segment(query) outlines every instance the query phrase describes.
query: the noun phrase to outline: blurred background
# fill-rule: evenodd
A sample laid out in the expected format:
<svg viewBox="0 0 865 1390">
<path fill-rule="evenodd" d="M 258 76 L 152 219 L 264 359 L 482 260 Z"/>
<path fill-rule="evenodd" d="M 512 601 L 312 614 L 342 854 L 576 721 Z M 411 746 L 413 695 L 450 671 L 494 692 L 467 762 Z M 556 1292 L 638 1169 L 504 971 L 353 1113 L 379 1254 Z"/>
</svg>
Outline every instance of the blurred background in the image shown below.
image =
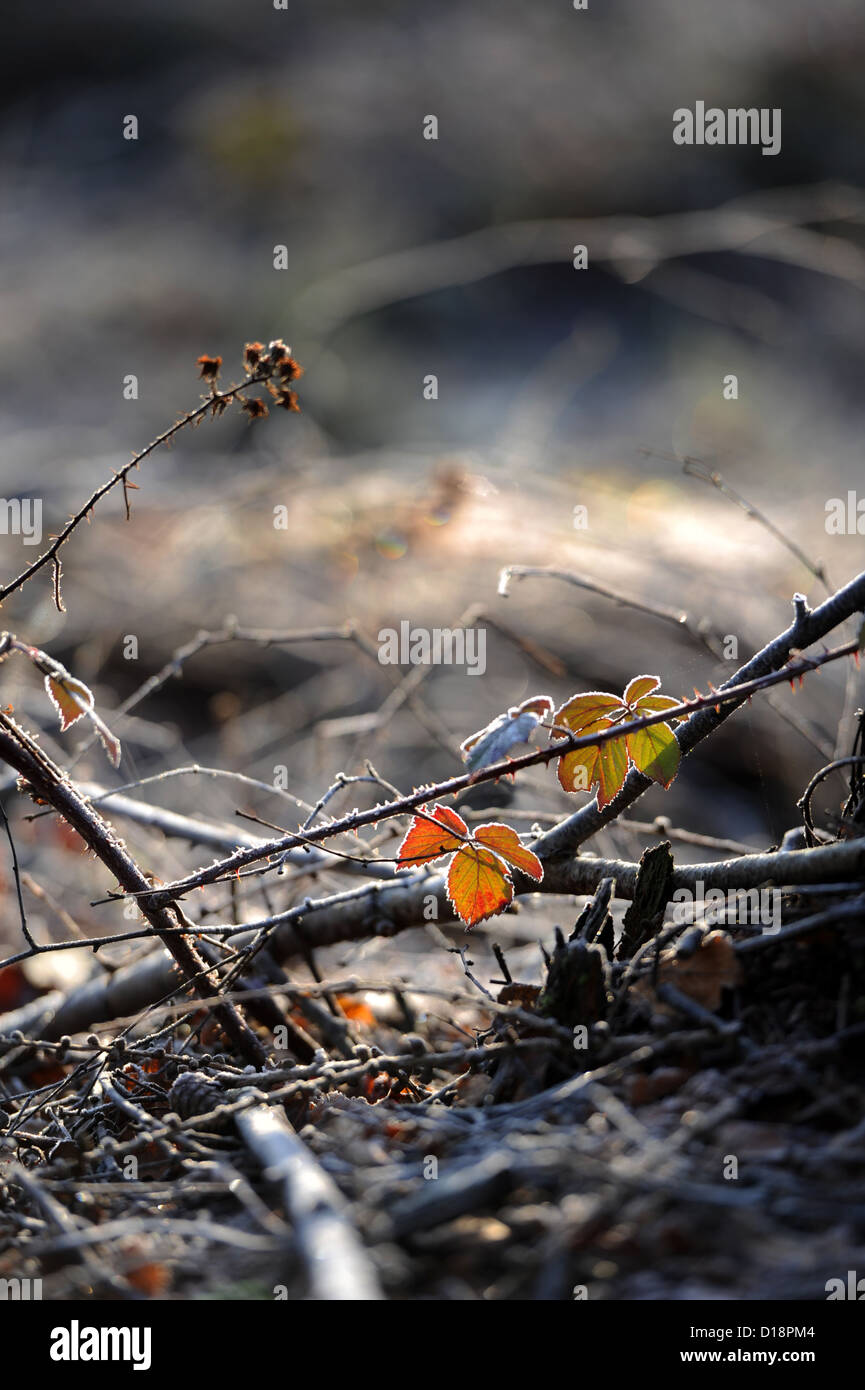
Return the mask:
<svg viewBox="0 0 865 1390">
<path fill-rule="evenodd" d="M 284 765 L 292 792 L 314 803 L 338 771 L 357 771 L 366 757 L 402 788 L 458 770 L 460 740 L 529 694 L 618 687 L 637 671 L 655 671 L 673 695 L 728 677 L 738 662 L 717 658 L 719 641 L 734 635 L 740 662 L 788 624 L 795 589 L 819 602 L 826 589 L 794 553 L 719 491 L 681 470 L 686 455 L 719 472 L 839 585 L 862 568 L 862 537 L 826 535 L 825 501 L 862 485 L 865 193 L 862 168 L 864 12 L 856 0 L 595 0 L 581 13 L 564 0 L 439 0 L 438 4 L 289 0 L 285 9 L 230 0 L 84 4 L 67 9 L 19 9 L 0 55 L 2 203 L 0 245 L 1 496 L 43 498 L 46 537 L 115 469 L 201 397 L 195 358 L 220 353 L 224 384 L 240 378 L 243 342 L 283 336 L 307 370 L 299 388 L 303 412 L 252 424 L 236 411 L 184 434 L 141 466 L 130 523 L 113 493 L 64 550 L 66 614 L 54 611 L 47 570 L 5 605 L 2 624 L 51 652 L 91 685 L 125 749 L 118 773 L 76 728 L 62 737 L 33 675 L 20 661 L 5 664 L 3 698 L 80 777 L 115 786 L 190 762 L 233 768 L 268 783 Z M 794 803 L 862 696 L 838 667 L 743 713 L 687 763 L 670 793 L 653 791 L 638 811 L 763 847 L 798 820 Z M 232 613 L 242 625 L 281 631 L 356 622 L 372 641 L 383 626 L 454 626 L 468 610 L 489 620 L 485 676 L 440 667 L 424 675 L 421 705 L 391 695 L 402 675 L 348 641 L 210 646 L 125 717 L 116 709 L 201 629 L 218 629 Z M 674 145 L 672 111 L 695 104 L 782 108 L 782 150 Z M 91 909 L 93 866 L 43 821 L 17 825 L 23 855 L 44 854 L 43 879 L 89 932 L 109 923 L 107 909 Z M 231 821 L 237 806 L 296 823 L 265 794 L 181 777 L 142 792 L 150 801 Z M 562 581 L 527 579 L 498 595 L 498 571 L 508 563 L 557 567 L 706 624 L 716 655 L 691 631 Z M 482 798 L 554 817 L 578 806 L 540 772 Z M 16 536 L 0 536 L 4 583 L 38 553 Z M 650 839 L 619 830 L 594 847 L 634 857 Z M 172 843 L 158 871 L 174 873 L 201 857 Z M 151 867 L 155 847 L 131 826 L 130 843 Z M 329 805 L 335 811 L 376 793 L 356 786 Z M 588 245 L 589 269 L 572 268 L 575 244 Z M 739 400 L 723 399 L 723 377 L 738 376 Z M 438 118 L 438 140 L 423 139 L 427 115 Z M 127 116 L 138 118 L 138 140 L 122 138 Z M 6 900 L 6 931 L 18 932 L 13 900 Z M 273 528 L 275 506 L 287 507 L 287 529 Z M 123 398 L 128 375 L 138 378 L 138 399 Z M 438 378 L 438 399 L 423 398 L 428 375 Z M 274 247 L 287 248 L 287 269 L 274 269 Z M 587 507 L 588 528 L 574 529 L 576 506 Z"/>
</svg>

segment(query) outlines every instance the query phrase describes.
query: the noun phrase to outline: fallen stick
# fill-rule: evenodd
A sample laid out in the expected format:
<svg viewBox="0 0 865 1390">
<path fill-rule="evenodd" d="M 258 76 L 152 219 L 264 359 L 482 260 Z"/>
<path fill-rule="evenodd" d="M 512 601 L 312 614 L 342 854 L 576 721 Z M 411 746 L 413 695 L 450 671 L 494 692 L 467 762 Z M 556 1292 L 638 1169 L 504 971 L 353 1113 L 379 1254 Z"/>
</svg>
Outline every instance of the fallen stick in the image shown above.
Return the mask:
<svg viewBox="0 0 865 1390">
<path fill-rule="evenodd" d="M 389 937 L 418 925 L 431 898 L 435 897 L 439 922 L 455 919 L 442 876 L 433 875 L 402 881 L 397 875 L 393 882 L 336 895 L 278 914 L 268 944 L 272 957 L 280 963 L 308 950 L 376 936 Z M 20 1032 L 48 1040 L 137 1014 L 169 996 L 182 982 L 172 959 L 160 949 L 131 964 L 92 979 L 67 995 L 54 991 L 10 1013 L 0 1014 L 0 1033 Z M 675 868 L 672 889 L 723 888 L 731 891 L 758 888 L 761 884 L 796 885 L 865 878 L 865 837 L 857 840 L 795 851 L 782 850 Z M 629 862 L 580 856 L 545 866 L 543 892 L 579 895 L 594 893 L 605 877 L 615 878 L 617 898 L 632 898 L 639 865 Z M 226 938 L 238 950 L 251 943 L 269 919 L 263 919 Z M 516 883 L 517 894 L 539 891 L 530 879 Z M 302 934 L 297 930 L 298 919 L 302 919 Z"/>
<path fill-rule="evenodd" d="M 342 1195 L 289 1125 L 283 1114 L 261 1105 L 237 1114 L 235 1122 L 244 1142 L 265 1170 L 265 1176 L 282 1182 L 286 1213 L 290 1219 L 309 1276 L 311 1297 L 323 1301 L 373 1301 L 383 1299 L 383 1294 L 368 1256 L 347 1214 L 347 1205 Z"/>
</svg>

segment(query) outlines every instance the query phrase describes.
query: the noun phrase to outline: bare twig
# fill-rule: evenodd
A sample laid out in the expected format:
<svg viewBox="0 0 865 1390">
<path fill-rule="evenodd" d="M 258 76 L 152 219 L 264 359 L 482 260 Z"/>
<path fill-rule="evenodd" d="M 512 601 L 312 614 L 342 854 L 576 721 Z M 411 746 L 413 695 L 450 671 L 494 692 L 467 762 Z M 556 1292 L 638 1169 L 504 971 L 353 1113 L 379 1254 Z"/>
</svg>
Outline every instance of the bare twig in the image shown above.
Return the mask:
<svg viewBox="0 0 865 1390">
<path fill-rule="evenodd" d="M 266 1176 L 282 1183 L 286 1210 L 291 1220 L 308 1272 L 312 1298 L 325 1301 L 375 1301 L 383 1297 L 372 1265 L 347 1214 L 346 1203 L 333 1182 L 324 1172 L 291 1128 L 284 1116 L 257 1105 L 237 1115 L 236 1124 L 244 1141 L 264 1168 Z"/>
</svg>

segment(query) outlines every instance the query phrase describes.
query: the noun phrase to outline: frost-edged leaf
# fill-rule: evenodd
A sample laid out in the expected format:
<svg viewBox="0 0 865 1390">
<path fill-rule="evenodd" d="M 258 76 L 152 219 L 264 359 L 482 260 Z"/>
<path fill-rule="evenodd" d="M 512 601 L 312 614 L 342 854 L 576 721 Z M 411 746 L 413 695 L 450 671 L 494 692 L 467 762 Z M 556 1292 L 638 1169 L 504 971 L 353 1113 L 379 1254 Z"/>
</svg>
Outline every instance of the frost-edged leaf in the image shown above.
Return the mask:
<svg viewBox="0 0 865 1390">
<path fill-rule="evenodd" d="M 614 799 L 624 783 L 628 767 L 628 755 L 625 739 L 615 739 L 599 746 L 598 772 L 599 788 L 597 797 L 600 810 Z"/>
<path fill-rule="evenodd" d="M 61 729 L 65 730 L 82 717 L 87 717 L 93 724 L 97 734 L 114 766 L 118 766 L 121 758 L 121 746 L 120 742 L 97 713 L 94 707 L 94 697 L 86 685 L 67 673 L 45 676 L 45 688 L 61 720 Z"/>
<path fill-rule="evenodd" d="M 680 763 L 681 752 L 673 730 L 669 724 L 661 723 L 627 735 L 627 749 L 631 759 L 640 772 L 668 788 L 675 777 Z"/>
<path fill-rule="evenodd" d="M 598 764 L 600 749 L 597 745 L 565 753 L 559 760 L 557 766 L 558 777 L 563 789 L 569 792 L 588 791 L 598 778 Z M 581 737 L 613 727 L 610 720 L 602 719 L 580 731 Z"/>
<path fill-rule="evenodd" d="M 397 867 L 402 868 L 414 866 L 433 861 L 461 847 L 469 833 L 467 825 L 456 812 L 447 807 L 440 805 L 425 816 L 415 816 L 397 852 Z"/>
<path fill-rule="evenodd" d="M 503 760 L 514 745 L 527 742 L 534 729 L 553 711 L 553 700 L 548 696 L 539 696 L 530 699 L 500 715 L 489 724 L 469 737 L 460 745 L 460 751 L 468 769 L 473 772 Z"/>
<path fill-rule="evenodd" d="M 668 696 L 652 696 L 640 698 L 637 708 L 637 714 L 641 716 L 668 711 L 679 706 L 683 702 Z M 675 719 L 685 721 L 690 717 L 686 714 L 679 714 Z"/>
<path fill-rule="evenodd" d="M 560 783 L 566 791 L 588 791 L 595 782 L 599 784 L 598 803 L 601 808 L 613 799 L 624 782 L 627 771 L 628 754 L 624 738 L 617 738 L 604 743 L 564 754 L 559 761 L 557 770 Z M 578 732 L 583 737 L 614 727 L 609 719 L 602 719 Z"/>
<path fill-rule="evenodd" d="M 626 688 L 623 697 L 624 703 L 631 705 L 642 700 L 660 687 L 661 682 L 660 677 L 652 675 L 641 675 L 631 679 Z"/>
<path fill-rule="evenodd" d="M 68 727 L 93 709 L 94 697 L 88 687 L 68 674 L 61 676 L 45 675 L 45 688 L 61 720 L 61 729 L 65 731 Z"/>
<path fill-rule="evenodd" d="M 599 727 L 598 721 L 615 713 L 624 712 L 622 699 L 607 692 L 594 691 L 574 696 L 555 713 L 553 721 L 555 725 L 565 727 L 575 733 L 582 733 L 590 730 L 592 726 Z"/>
<path fill-rule="evenodd" d="M 477 827 L 472 835 L 475 840 L 491 849 L 509 864 L 539 882 L 543 877 L 543 866 L 537 856 L 530 850 L 522 845 L 516 831 L 505 825 L 493 823 Z"/>
<path fill-rule="evenodd" d="M 505 908 L 513 899 L 513 885 L 502 860 L 490 850 L 481 846 L 463 845 L 451 862 L 447 880 L 447 895 L 459 917 L 470 928 Z"/>
</svg>

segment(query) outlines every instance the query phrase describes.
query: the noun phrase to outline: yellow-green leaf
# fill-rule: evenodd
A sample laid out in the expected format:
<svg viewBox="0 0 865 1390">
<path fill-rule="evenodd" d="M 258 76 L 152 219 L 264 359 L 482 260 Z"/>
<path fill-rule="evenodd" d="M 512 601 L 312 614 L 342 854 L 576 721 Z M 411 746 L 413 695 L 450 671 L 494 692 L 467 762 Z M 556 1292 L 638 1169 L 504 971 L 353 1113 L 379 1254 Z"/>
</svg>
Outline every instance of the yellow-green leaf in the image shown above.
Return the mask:
<svg viewBox="0 0 865 1390">
<path fill-rule="evenodd" d="M 624 712 L 622 699 L 607 692 L 596 691 L 574 696 L 554 714 L 554 725 L 563 726 L 575 733 L 585 732 L 592 726 L 598 726 L 598 721 L 615 712 Z"/>
<path fill-rule="evenodd" d="M 676 776 L 681 756 L 679 746 L 671 726 L 665 723 L 660 723 L 627 736 L 627 750 L 635 766 L 645 775 L 667 788 Z"/>
<path fill-rule="evenodd" d="M 631 705 L 642 700 L 661 685 L 661 681 L 659 677 L 651 675 L 642 675 L 633 678 L 628 684 L 624 692 L 623 699 L 626 704 Z"/>
</svg>

